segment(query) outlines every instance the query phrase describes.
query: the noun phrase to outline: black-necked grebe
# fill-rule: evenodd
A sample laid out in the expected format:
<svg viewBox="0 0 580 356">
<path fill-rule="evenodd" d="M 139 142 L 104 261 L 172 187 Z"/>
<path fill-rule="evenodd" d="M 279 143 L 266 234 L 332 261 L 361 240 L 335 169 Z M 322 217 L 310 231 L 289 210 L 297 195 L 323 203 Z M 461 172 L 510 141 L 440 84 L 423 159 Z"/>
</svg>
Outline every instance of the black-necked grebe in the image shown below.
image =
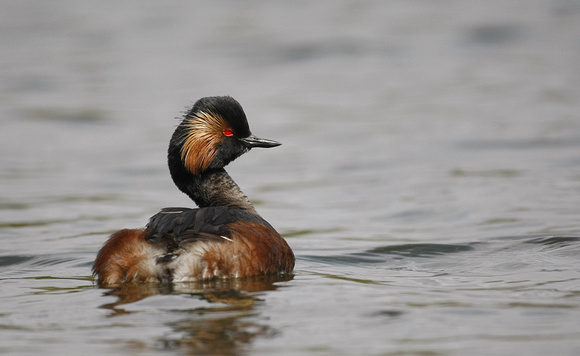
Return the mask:
<svg viewBox="0 0 580 356">
<path fill-rule="evenodd" d="M 275 229 L 258 214 L 252 204 L 224 169 L 227 164 L 254 147 L 275 147 L 281 143 L 271 140 L 257 138 L 251 134 L 244 111 L 239 103 L 230 96 L 203 98 L 196 102 L 176 129 L 170 141 L 168 153 L 168 164 L 172 178 L 178 188 L 195 201 L 199 208 L 166 208 L 152 217 L 145 229 L 124 229 L 113 234 L 100 250 L 94 263 L 93 272 L 100 285 L 113 285 L 128 282 L 172 282 L 201 281 L 216 278 L 232 278 L 283 273 L 288 273 L 293 270 L 295 258 L 291 248 Z"/>
</svg>

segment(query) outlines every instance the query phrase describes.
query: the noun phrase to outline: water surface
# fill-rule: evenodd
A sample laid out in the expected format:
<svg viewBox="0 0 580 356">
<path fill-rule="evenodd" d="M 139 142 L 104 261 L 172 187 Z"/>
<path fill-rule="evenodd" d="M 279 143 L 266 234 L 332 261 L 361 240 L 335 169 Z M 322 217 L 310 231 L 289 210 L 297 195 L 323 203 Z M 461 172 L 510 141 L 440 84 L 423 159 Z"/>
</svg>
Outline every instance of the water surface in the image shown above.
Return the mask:
<svg viewBox="0 0 580 356">
<path fill-rule="evenodd" d="M 0 353 L 17 355 L 122 354 L 303 355 L 535 355 L 580 353 L 580 45 L 580 4 L 575 1 L 546 1 L 482 2 L 470 1 L 420 2 L 333 1 L 272 3 L 263 1 L 173 2 L 5 2 L 0 5 L 2 64 L 0 68 Z M 165 161 L 167 143 L 181 113 L 199 97 L 226 94 L 236 97 L 244 107 L 254 134 L 284 142 L 278 149 L 252 151 L 227 168 L 264 217 L 285 236 L 297 255 L 296 274 L 287 278 L 260 278 L 196 284 L 126 286 L 117 290 L 96 288 L 89 272 L 96 253 L 109 234 L 124 227 L 140 227 L 162 207 L 192 205 L 171 183 Z"/>
</svg>

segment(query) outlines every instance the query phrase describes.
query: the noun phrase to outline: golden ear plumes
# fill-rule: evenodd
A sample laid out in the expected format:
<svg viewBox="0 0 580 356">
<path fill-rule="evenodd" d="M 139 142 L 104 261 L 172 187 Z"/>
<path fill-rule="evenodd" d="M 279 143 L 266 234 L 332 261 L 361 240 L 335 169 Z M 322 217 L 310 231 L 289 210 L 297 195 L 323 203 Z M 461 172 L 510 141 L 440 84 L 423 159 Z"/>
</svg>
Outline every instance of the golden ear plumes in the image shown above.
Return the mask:
<svg viewBox="0 0 580 356">
<path fill-rule="evenodd" d="M 217 152 L 219 142 L 223 139 L 223 131 L 228 128 L 228 124 L 221 116 L 214 113 L 201 111 L 194 114 L 192 118 L 188 120 L 184 124 L 188 133 L 184 139 L 181 151 L 181 158 L 185 166 L 191 173 L 195 174 L 206 169 L 214 158 Z"/>
</svg>

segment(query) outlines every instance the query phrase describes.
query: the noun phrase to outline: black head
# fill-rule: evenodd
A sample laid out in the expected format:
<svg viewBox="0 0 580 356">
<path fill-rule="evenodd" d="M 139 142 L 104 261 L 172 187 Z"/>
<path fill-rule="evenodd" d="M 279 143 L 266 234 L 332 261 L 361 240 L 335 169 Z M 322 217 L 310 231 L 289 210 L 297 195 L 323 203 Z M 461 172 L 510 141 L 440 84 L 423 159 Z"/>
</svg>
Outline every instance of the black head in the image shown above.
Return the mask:
<svg viewBox="0 0 580 356">
<path fill-rule="evenodd" d="M 169 153 L 169 164 L 172 175 L 176 179 L 174 173 L 184 168 L 188 173 L 198 174 L 209 169 L 215 169 L 224 167 L 230 162 L 254 147 L 274 147 L 281 144 L 272 140 L 260 139 L 252 135 L 244 112 L 240 104 L 234 99 L 228 96 L 220 96 L 218 97 L 206 97 L 197 101 L 187 114 L 175 131 L 170 142 Z M 181 169 L 176 168 L 181 165 Z"/>
</svg>

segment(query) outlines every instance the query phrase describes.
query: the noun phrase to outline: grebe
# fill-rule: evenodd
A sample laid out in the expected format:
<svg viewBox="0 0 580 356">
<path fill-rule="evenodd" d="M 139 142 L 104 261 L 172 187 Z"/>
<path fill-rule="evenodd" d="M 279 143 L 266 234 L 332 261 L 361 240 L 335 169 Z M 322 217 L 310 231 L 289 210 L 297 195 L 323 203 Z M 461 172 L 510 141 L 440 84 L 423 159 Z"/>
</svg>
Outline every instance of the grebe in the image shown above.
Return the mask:
<svg viewBox="0 0 580 356">
<path fill-rule="evenodd" d="M 99 285 L 112 285 L 130 282 L 177 282 L 200 281 L 218 278 L 233 278 L 284 273 L 291 273 L 296 259 L 290 247 L 274 228 L 259 215 L 252 204 L 224 169 L 227 164 L 254 147 L 276 147 L 281 143 L 271 140 L 258 138 L 252 135 L 243 109 L 235 99 L 227 96 L 203 98 L 197 101 L 175 130 L 169 144 L 168 161 L 171 176 L 176 186 L 196 203 L 200 208 L 165 208 L 152 217 L 145 229 L 123 229 L 111 235 L 99 252 L 93 266 L 93 274 L 97 279 Z"/>
</svg>

